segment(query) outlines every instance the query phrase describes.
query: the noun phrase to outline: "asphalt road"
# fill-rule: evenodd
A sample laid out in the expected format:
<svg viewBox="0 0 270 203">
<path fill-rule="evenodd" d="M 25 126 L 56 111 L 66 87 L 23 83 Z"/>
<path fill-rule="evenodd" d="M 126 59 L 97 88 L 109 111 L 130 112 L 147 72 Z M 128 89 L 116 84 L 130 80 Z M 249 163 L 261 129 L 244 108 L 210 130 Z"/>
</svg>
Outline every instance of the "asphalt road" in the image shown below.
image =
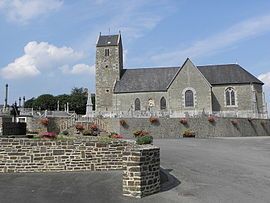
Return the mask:
<svg viewBox="0 0 270 203">
<path fill-rule="evenodd" d="M 153 202 L 157 203 L 178 202 L 191 203 L 195 202 L 214 203 L 253 203 L 270 202 L 270 137 L 264 138 L 257 138 L 203 139 L 187 139 L 155 140 L 155 145 L 161 147 L 162 185 L 162 192 L 140 199 L 134 199 L 122 196 L 122 181 L 121 183 L 122 172 L 94 172 L 60 173 L 38 173 L 16 174 L 0 174 L 0 203 L 11 203 L 15 202 L 30 203 L 55 203 L 69 203 L 91 202 L 95 203 L 120 202 Z"/>
</svg>

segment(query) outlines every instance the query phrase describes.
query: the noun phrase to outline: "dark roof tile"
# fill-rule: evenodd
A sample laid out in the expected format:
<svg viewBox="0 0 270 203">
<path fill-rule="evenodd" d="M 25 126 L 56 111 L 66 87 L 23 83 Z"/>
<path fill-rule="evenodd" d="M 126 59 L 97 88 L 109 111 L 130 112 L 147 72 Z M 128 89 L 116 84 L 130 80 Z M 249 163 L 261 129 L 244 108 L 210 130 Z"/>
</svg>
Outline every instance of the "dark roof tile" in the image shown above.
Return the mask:
<svg viewBox="0 0 270 203">
<path fill-rule="evenodd" d="M 100 35 L 96 46 L 98 47 L 107 46 L 114 46 L 118 45 L 118 38 L 121 36 L 119 35 Z"/>
<path fill-rule="evenodd" d="M 127 69 L 123 70 L 123 73 L 120 81 L 117 81 L 115 87 L 114 91 L 115 93 L 136 92 L 147 92 L 162 91 L 166 91 L 167 87 L 179 68 L 180 67 L 172 67 L 168 68 L 151 68 L 131 69 Z"/>
<path fill-rule="evenodd" d="M 254 76 L 241 67 L 240 65 L 236 64 L 226 64 L 224 65 L 215 65 L 197 66 L 198 68 L 205 77 L 209 82 L 211 85 L 226 84 L 240 84 L 253 83 L 264 84 Z"/>
</svg>

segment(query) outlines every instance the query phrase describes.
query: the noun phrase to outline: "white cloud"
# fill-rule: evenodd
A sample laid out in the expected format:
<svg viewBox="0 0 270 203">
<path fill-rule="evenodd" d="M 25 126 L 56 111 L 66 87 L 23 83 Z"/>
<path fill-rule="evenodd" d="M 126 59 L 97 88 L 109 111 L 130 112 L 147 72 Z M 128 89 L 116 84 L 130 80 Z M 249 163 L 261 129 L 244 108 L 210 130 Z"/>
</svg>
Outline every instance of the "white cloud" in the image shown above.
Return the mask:
<svg viewBox="0 0 270 203">
<path fill-rule="evenodd" d="M 66 65 L 59 68 L 61 69 L 63 73 L 68 74 L 77 74 L 75 75 L 82 74 L 89 74 L 94 75 L 95 73 L 95 67 L 94 65 L 90 66 L 85 64 L 77 64 L 70 68 L 68 65 Z"/>
<path fill-rule="evenodd" d="M 40 72 L 36 67 L 33 58 L 30 57 L 32 56 L 25 55 L 17 59 L 12 63 L 11 63 L 0 71 L 1 74 L 4 78 L 9 79 L 20 77 L 33 76 L 35 76 L 39 74 Z"/>
<path fill-rule="evenodd" d="M 26 23 L 30 20 L 37 17 L 48 13 L 49 12 L 54 11 L 58 9 L 62 6 L 63 2 L 63 0 L 0 0 L 0 8 L 4 14 L 5 14 L 8 19 L 8 20 L 21 23 Z"/>
<path fill-rule="evenodd" d="M 72 72 L 77 73 L 82 72 L 86 70 L 87 65 L 81 64 L 75 64 L 86 57 L 86 55 L 80 52 L 75 52 L 72 48 L 68 47 L 57 47 L 46 42 L 40 42 L 32 41 L 27 44 L 24 48 L 24 55 L 16 59 L 5 67 L 0 70 L 0 74 L 3 78 L 10 79 L 15 79 L 38 75 L 39 74 L 44 71 L 53 70 L 56 68 L 64 66 L 73 66 Z"/>
<path fill-rule="evenodd" d="M 189 47 L 183 50 L 165 53 L 155 55 L 155 56 L 151 57 L 152 60 L 158 62 L 166 61 L 170 61 L 174 63 L 178 63 L 188 57 L 194 58 L 212 54 L 236 43 L 265 33 L 270 31 L 270 15 L 266 15 L 247 20 L 236 24 L 224 31 L 208 38 L 195 42 Z"/>
<path fill-rule="evenodd" d="M 258 76 L 259 79 L 265 83 L 265 87 L 270 88 L 270 72 L 264 74 L 262 74 Z"/>
</svg>

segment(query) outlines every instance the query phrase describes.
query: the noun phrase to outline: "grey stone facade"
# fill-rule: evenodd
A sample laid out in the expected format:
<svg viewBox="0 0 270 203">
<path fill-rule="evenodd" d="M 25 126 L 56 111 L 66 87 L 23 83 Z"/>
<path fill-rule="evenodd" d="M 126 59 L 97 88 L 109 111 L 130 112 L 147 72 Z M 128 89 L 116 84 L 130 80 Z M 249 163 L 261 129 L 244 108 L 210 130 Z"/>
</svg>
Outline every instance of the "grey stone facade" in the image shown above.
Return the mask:
<svg viewBox="0 0 270 203">
<path fill-rule="evenodd" d="M 214 117 L 215 121 L 213 123 L 208 121 L 208 116 L 203 116 L 205 117 L 187 118 L 187 124 L 183 124 L 180 122 L 181 118 L 158 118 L 159 122 L 155 124 L 150 123 L 149 118 L 124 118 L 127 125 L 123 126 L 118 123 L 120 119 L 116 118 L 105 118 L 107 125 L 111 132 L 116 132 L 122 134 L 126 138 L 134 138 L 134 132 L 140 130 L 144 130 L 148 132 L 155 138 L 177 138 L 182 137 L 184 131 L 189 130 L 194 131 L 197 138 L 225 137 L 239 137 L 262 136 L 270 136 L 270 119 L 258 119 L 236 118 L 228 118 Z M 236 125 L 235 125 L 231 122 L 236 122 Z"/>
<path fill-rule="evenodd" d="M 188 112 L 192 111 L 212 113 L 215 112 L 234 112 L 238 111 L 256 114 L 267 114 L 262 88 L 263 83 L 240 66 L 236 64 L 215 65 L 205 66 L 196 66 L 188 58 L 181 67 L 176 67 L 140 69 L 123 69 L 123 59 L 121 35 L 104 36 L 100 35 L 97 43 L 96 50 L 96 110 L 98 113 L 103 112 L 135 112 L 135 100 L 139 98 L 140 104 L 140 111 L 144 112 L 171 111 Z M 193 106 L 187 106 L 185 102 L 185 94 L 188 90 L 193 92 Z M 234 94 L 231 99 L 234 104 L 226 105 L 226 92 L 227 88 L 233 89 Z M 166 102 L 166 108 L 162 110 L 160 104 L 162 96 Z M 110 54 L 105 56 L 108 49 Z"/>
<path fill-rule="evenodd" d="M 96 50 L 96 111 L 112 111 L 114 106 L 112 96 L 113 98 L 113 91 L 115 82 L 120 79 L 121 70 L 123 69 L 123 55 L 121 37 L 120 35 L 117 35 L 117 44 L 111 44 L 109 40 L 106 45 L 97 43 Z M 104 55 L 106 51 L 108 51 L 108 55 Z M 101 35 L 99 39 L 101 39 Z"/>
</svg>

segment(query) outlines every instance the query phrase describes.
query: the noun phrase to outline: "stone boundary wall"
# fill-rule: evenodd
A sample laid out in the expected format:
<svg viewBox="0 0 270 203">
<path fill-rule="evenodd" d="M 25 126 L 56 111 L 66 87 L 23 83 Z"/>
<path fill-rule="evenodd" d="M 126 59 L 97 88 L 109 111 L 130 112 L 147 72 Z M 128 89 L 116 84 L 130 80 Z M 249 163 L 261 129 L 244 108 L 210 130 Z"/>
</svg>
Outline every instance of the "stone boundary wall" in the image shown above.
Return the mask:
<svg viewBox="0 0 270 203">
<path fill-rule="evenodd" d="M 152 124 L 150 123 L 149 118 L 122 118 L 126 123 L 125 127 L 119 124 L 121 119 L 114 118 L 110 119 L 109 118 L 105 119 L 107 124 L 111 131 L 117 132 L 121 134 L 126 138 L 133 138 L 133 132 L 137 130 L 145 130 L 149 132 L 154 138 L 177 138 L 182 137 L 183 132 L 188 129 L 192 130 L 196 133 L 196 137 L 200 138 L 217 137 L 231 137 L 254 136 L 270 136 L 270 119 L 258 119 L 236 118 L 216 118 L 214 123 L 209 122 L 207 117 L 201 117 L 199 118 L 187 118 L 188 124 L 184 125 L 180 123 L 180 118 L 158 118 L 158 123 Z M 232 120 L 236 121 L 237 125 L 232 125 Z"/>
<path fill-rule="evenodd" d="M 138 147 L 134 147 L 124 152 L 123 157 L 124 172 L 123 173 L 123 192 L 124 196 L 130 196 L 134 197 L 139 198 L 150 195 L 156 193 L 160 191 L 160 150 L 158 147 L 148 146 L 149 148 L 146 147 L 142 148 Z"/>
<path fill-rule="evenodd" d="M 23 138 L 0 138 L 0 173 L 28 172 L 75 171 L 98 171 L 119 170 L 123 170 L 123 194 L 127 196 L 139 198 L 158 192 L 160 188 L 160 157 L 159 148 L 151 145 L 141 146 L 135 145 L 134 142 L 119 140 L 113 141 L 109 143 L 100 143 L 87 138 L 83 138 L 76 140 L 71 140 L 67 141 L 61 140 L 35 140 Z"/>
<path fill-rule="evenodd" d="M 17 139 L 9 138 L 2 138 L 0 141 L 0 172 L 36 172 L 59 171 L 97 171 L 118 170 L 122 170 L 123 166 L 122 159 L 123 152 L 128 144 L 125 142 L 113 142 L 108 144 L 104 144 L 93 141 L 84 140 L 64 141 L 59 140 L 55 141 L 45 140 Z"/>
</svg>

